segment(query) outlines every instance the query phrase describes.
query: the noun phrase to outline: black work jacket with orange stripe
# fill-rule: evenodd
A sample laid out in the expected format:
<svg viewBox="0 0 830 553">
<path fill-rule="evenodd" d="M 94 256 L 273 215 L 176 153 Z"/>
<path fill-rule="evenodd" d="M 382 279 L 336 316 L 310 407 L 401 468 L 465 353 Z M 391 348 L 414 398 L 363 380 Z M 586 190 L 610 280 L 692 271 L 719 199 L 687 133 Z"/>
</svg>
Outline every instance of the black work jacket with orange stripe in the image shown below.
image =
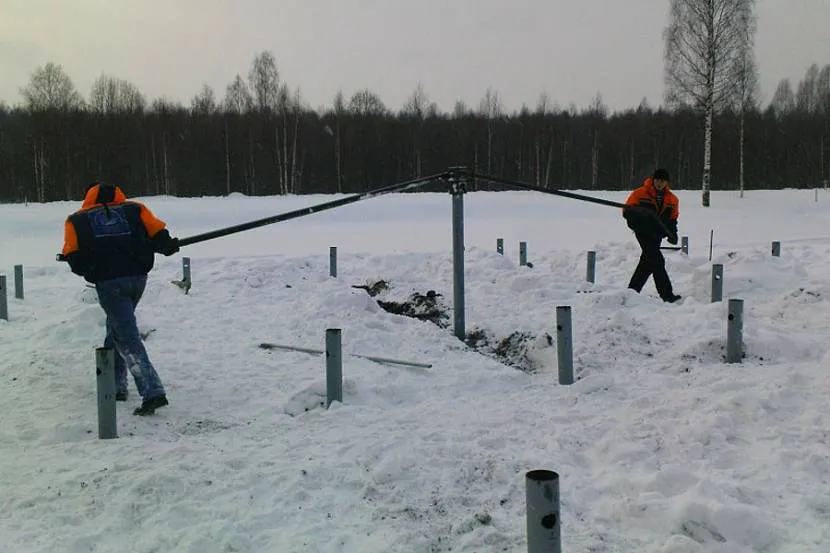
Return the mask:
<svg viewBox="0 0 830 553">
<path fill-rule="evenodd" d="M 72 272 L 81 276 L 91 284 L 122 277 L 146 275 L 153 267 L 155 254 L 171 239 L 164 222 L 156 218 L 148 208 L 141 203 L 127 200 L 126 196 L 120 188 L 112 185 L 96 184 L 87 190 L 81 209 L 68 217 L 64 226 L 64 244 L 61 255 L 69 264 Z"/>
<path fill-rule="evenodd" d="M 635 233 L 659 237 L 667 236 L 666 231 L 676 234 L 678 229 L 677 224 L 679 216 L 679 201 L 677 197 L 670 189 L 668 185 L 663 188 L 662 202 L 658 201 L 658 193 L 653 183 L 653 179 L 649 177 L 644 181 L 643 185 L 632 191 L 626 201 L 623 214 L 627 221 L 628 225 Z"/>
</svg>

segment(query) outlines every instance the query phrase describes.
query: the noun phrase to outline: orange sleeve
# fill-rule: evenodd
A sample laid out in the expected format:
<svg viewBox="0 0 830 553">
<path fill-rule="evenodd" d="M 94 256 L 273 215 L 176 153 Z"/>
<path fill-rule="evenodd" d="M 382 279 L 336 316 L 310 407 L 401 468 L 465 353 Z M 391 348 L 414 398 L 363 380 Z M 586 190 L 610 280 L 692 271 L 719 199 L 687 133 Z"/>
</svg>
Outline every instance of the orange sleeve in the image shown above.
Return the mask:
<svg viewBox="0 0 830 553">
<path fill-rule="evenodd" d="M 679 217 L 679 200 L 676 195 L 672 194 L 673 203 L 672 208 L 673 206 L 671 218 L 676 221 Z"/>
<path fill-rule="evenodd" d="M 79 250 L 78 240 L 76 231 L 74 225 L 67 219 L 64 225 L 64 243 L 61 254 L 65 256 L 70 254 Z"/>
<path fill-rule="evenodd" d="M 145 227 L 150 238 L 154 237 L 157 233 L 165 228 L 165 223 L 156 217 L 154 215 L 147 207 L 139 203 L 140 209 L 140 218 Z"/>
<path fill-rule="evenodd" d="M 628 197 L 625 203 L 626 206 L 638 206 L 641 198 L 644 194 L 643 186 L 633 190 Z"/>
</svg>

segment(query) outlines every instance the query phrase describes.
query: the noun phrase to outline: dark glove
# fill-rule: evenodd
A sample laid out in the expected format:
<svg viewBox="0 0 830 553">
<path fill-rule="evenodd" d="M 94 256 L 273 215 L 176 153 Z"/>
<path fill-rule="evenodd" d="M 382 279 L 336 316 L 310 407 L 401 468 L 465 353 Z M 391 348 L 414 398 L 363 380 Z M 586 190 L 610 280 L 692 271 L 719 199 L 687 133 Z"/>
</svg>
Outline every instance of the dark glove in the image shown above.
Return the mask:
<svg viewBox="0 0 830 553">
<path fill-rule="evenodd" d="M 176 254 L 180 249 L 179 242 L 179 238 L 172 238 L 167 241 L 160 247 L 159 252 L 160 253 L 166 256 L 170 256 Z"/>
<path fill-rule="evenodd" d="M 670 244 L 675 245 L 678 243 L 678 225 L 676 220 L 670 220 L 665 222 L 667 233 L 667 239 Z"/>
<path fill-rule="evenodd" d="M 179 239 L 171 237 L 168 230 L 166 228 L 159 231 L 151 240 L 153 250 L 158 253 L 168 256 L 172 255 L 179 251 Z"/>
</svg>

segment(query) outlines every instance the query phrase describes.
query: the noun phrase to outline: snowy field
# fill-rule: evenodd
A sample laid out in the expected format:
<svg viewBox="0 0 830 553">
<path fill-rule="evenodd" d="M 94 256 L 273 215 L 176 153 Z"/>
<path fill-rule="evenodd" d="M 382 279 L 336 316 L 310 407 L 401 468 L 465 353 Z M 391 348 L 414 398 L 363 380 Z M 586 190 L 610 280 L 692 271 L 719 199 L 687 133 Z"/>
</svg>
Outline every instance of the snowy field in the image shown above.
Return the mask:
<svg viewBox="0 0 830 553">
<path fill-rule="evenodd" d="M 188 247 L 169 259 L 159 256 L 138 314 L 148 349 L 172 402 L 152 417 L 133 417 L 137 394 L 118 406 L 118 440 L 98 440 L 94 351 L 104 336 L 104 317 L 91 289 L 53 258 L 61 246 L 63 218 L 81 202 L 0 206 L 0 270 L 12 280 L 14 264 L 25 265 L 26 299 L 9 298 L 10 320 L 0 324 L 0 552 L 190 553 L 273 552 L 354 553 L 525 552 L 525 471 L 546 468 L 560 473 L 563 547 L 566 553 L 830 553 L 830 196 L 790 190 L 712 194 L 712 208 L 700 208 L 700 193 L 680 191 L 680 234 L 690 238 L 690 256 L 667 251 L 668 269 L 683 303 L 663 305 L 650 282 L 640 296 L 625 288 L 640 251 L 617 209 L 534 193 L 476 193 L 466 195 L 467 326 L 497 340 L 524 332 L 528 356 L 538 364 L 537 372 L 520 371 L 458 341 L 449 328 L 386 312 L 374 300 L 399 301 L 431 289 L 452 308 L 451 205 L 449 194 L 392 195 Z M 144 199 L 180 238 L 326 201 L 331 197 L 234 198 Z M 323 349 L 325 328 L 342 328 L 344 352 L 431 363 L 429 370 L 382 364 L 344 355 L 344 402 L 323 410 L 326 362 L 316 354 L 259 349 L 261 341 Z M 739 366 L 724 363 L 727 303 L 709 303 L 712 262 L 725 266 L 724 298 L 743 298 L 745 359 Z M 572 305 L 576 384 L 560 387 L 556 374 L 555 311 L 558 305 Z M 181 255 L 192 257 L 193 287 L 187 296 L 169 281 L 181 278 Z M 585 283 L 586 250 L 597 251 L 597 283 Z M 391 288 L 375 298 L 354 286 L 386 280 Z M 328 246 L 339 247 L 339 277 L 328 277 Z M 532 268 L 517 266 L 519 240 L 527 241 Z M 773 239 L 782 241 L 780 258 L 769 254 Z M 496 237 L 505 239 L 505 256 L 495 253 Z M 596 194 L 622 202 L 625 192 Z M 709 261 L 709 229 L 714 229 L 713 259 Z"/>
</svg>

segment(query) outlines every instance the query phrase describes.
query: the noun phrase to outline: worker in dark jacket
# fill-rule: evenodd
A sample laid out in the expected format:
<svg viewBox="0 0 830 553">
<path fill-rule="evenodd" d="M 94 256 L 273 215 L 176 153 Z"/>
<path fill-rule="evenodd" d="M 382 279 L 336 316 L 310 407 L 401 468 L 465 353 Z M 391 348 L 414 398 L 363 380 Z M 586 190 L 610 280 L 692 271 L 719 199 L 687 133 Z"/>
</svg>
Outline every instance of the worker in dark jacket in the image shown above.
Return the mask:
<svg viewBox="0 0 830 553">
<path fill-rule="evenodd" d="M 629 227 L 633 230 L 641 248 L 641 255 L 637 266 L 630 280 L 629 287 L 639 293 L 652 275 L 656 289 L 663 300 L 672 304 L 682 297 L 673 292 L 672 285 L 665 266 L 665 259 L 660 248 L 663 237 L 673 244 L 678 242 L 678 231 L 677 224 L 679 213 L 679 201 L 669 188 L 669 173 L 664 169 L 657 169 L 652 176 L 646 179 L 643 185 L 633 191 L 627 199 L 623 213 Z"/>
<path fill-rule="evenodd" d="M 95 286 L 100 304 L 106 315 L 106 334 L 104 346 L 115 350 L 116 400 L 127 401 L 127 368 L 132 374 L 143 404 L 133 412 L 137 415 L 151 415 L 158 408 L 168 404 L 165 390 L 143 344 L 136 324 L 135 309 L 146 287 L 147 275 L 154 265 L 154 253 L 172 255 L 179 250 L 178 239 L 171 237 L 163 221 L 157 219 L 149 209 L 139 202 L 129 201 L 118 186 L 96 183 L 87 188 L 81 209 L 67 218 L 64 230 L 64 245 L 59 259 L 68 262 L 72 272 L 83 277 Z"/>
</svg>

